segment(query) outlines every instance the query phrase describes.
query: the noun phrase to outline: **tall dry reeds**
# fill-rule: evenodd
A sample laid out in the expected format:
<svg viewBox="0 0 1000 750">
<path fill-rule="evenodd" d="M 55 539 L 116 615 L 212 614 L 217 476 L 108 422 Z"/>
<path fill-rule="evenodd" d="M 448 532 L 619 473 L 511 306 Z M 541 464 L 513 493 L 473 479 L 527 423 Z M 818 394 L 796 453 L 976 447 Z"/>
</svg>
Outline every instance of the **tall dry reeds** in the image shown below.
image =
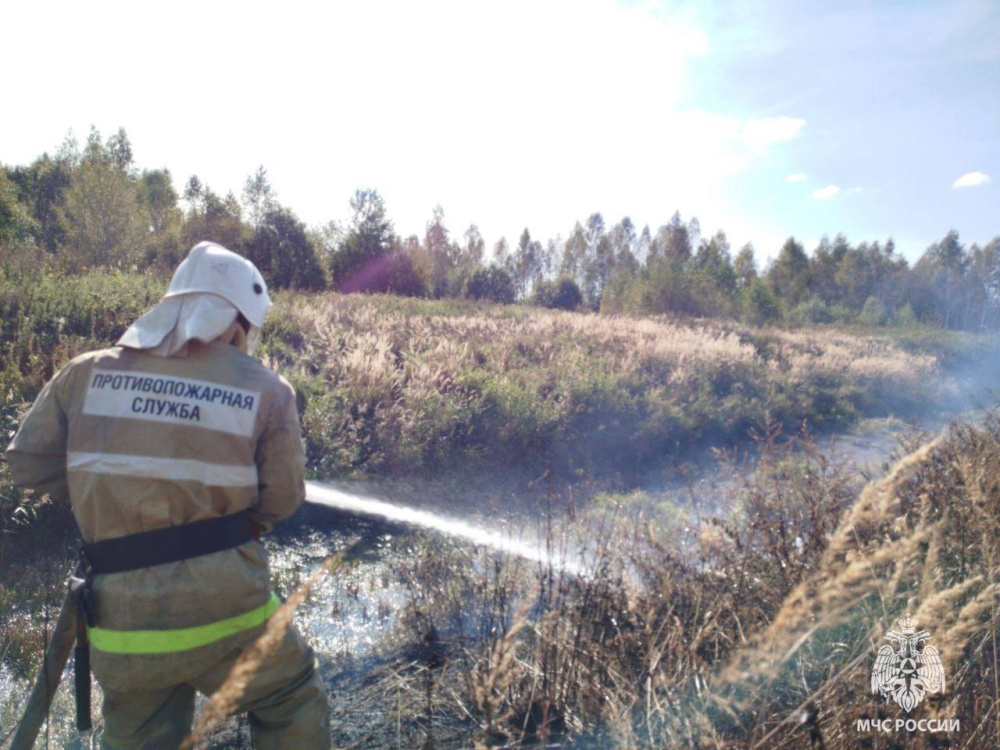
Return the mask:
<svg viewBox="0 0 1000 750">
<path fill-rule="evenodd" d="M 906 612 L 931 633 L 931 642 L 941 654 L 948 690 L 923 708 L 923 718 L 959 719 L 964 730 L 946 738 L 952 748 L 1000 747 L 1000 691 L 997 679 L 997 628 L 1000 623 L 1000 533 L 1000 427 L 996 412 L 988 412 L 982 425 L 955 424 L 942 436 L 903 458 L 886 477 L 867 486 L 832 538 L 815 572 L 803 578 L 767 629 L 728 664 L 715 685 L 718 696 L 738 695 L 739 706 L 768 700 L 777 685 L 787 684 L 790 672 L 810 677 L 788 693 L 815 707 L 816 731 L 825 736 L 828 749 L 862 746 L 855 721 L 893 713 L 893 709 L 863 690 L 883 634 Z M 937 747 L 943 738 L 917 734 L 905 738 L 906 747 Z M 794 747 L 773 733 L 766 737 L 770 745 Z M 793 720 L 786 702 L 784 720 Z"/>
<path fill-rule="evenodd" d="M 300 394 L 311 465 L 322 474 L 407 472 L 470 464 L 535 463 L 563 470 L 637 471 L 666 453 L 700 440 L 739 440 L 767 415 L 791 428 L 806 418 L 815 426 L 843 423 L 863 414 L 880 414 L 924 406 L 935 395 L 941 371 L 933 355 L 910 353 L 886 337 L 859 336 L 827 330 L 765 331 L 711 322 L 692 322 L 409 301 L 406 305 L 386 298 L 327 296 L 284 298 L 266 330 L 265 357 L 290 378 Z"/>
<path fill-rule="evenodd" d="M 804 443 L 789 453 L 773 442 L 763 448 L 762 466 L 746 478 L 727 517 L 636 515 L 611 508 L 578 544 L 587 545 L 587 576 L 569 575 L 557 566 L 534 566 L 485 554 L 450 565 L 440 544 L 432 545 L 411 572 L 414 611 L 440 635 L 435 675 L 434 723 L 450 731 L 438 747 L 481 747 L 722 748 L 983 748 L 1000 746 L 1000 682 L 997 677 L 998 590 L 1000 577 L 1000 422 L 993 411 L 978 424 L 954 424 L 946 434 L 908 453 L 882 477 L 861 489 L 857 479 Z M 907 612 L 930 633 L 944 666 L 946 692 L 928 697 L 910 714 L 870 692 L 871 672 L 885 631 Z M 865 733 L 856 722 L 884 718 L 959 720 L 962 730 L 950 734 L 910 732 Z M 398 713 L 400 725 L 415 727 L 416 704 Z M 406 683 L 405 670 L 395 670 L 395 685 Z"/>
</svg>

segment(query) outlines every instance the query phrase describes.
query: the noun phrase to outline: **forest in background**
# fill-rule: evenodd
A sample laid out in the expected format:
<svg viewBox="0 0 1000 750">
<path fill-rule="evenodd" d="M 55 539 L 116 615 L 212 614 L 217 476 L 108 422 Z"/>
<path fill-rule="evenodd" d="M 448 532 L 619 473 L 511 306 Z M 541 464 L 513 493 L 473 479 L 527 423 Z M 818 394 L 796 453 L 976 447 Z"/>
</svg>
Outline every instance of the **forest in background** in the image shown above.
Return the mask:
<svg viewBox="0 0 1000 750">
<path fill-rule="evenodd" d="M 375 189 L 359 189 L 350 200 L 350 220 L 311 228 L 280 202 L 263 166 L 247 177 L 242 194 L 221 196 L 193 175 L 178 194 L 169 169 L 139 169 L 124 128 L 106 140 L 93 128 L 82 147 L 69 136 L 52 157 L 46 153 L 27 166 L 0 166 L 0 269 L 9 277 L 45 269 L 68 274 L 97 269 L 169 274 L 195 243 L 209 238 L 253 260 L 273 288 L 378 292 L 415 297 L 484 299 L 502 303 L 523 302 L 550 308 L 597 310 L 610 313 L 673 314 L 791 325 L 847 323 L 871 326 L 919 324 L 972 331 L 995 330 L 1000 322 L 1000 235 L 985 245 L 965 246 L 954 229 L 928 248 L 913 266 L 896 251 L 892 238 L 852 245 L 845 236 L 824 237 L 812 253 L 790 236 L 767 267 L 759 269 L 752 244 L 733 251 L 723 231 L 703 237 L 697 217 L 684 221 L 678 211 L 660 228 L 637 227 L 627 216 L 612 226 L 598 212 L 575 224 L 566 236 L 540 241 L 526 228 L 514 243 L 500 237 L 488 254 L 486 241 L 474 224 L 458 237 L 446 226 L 443 208 L 435 208 L 423 236 L 398 237 L 383 199 Z"/>
</svg>

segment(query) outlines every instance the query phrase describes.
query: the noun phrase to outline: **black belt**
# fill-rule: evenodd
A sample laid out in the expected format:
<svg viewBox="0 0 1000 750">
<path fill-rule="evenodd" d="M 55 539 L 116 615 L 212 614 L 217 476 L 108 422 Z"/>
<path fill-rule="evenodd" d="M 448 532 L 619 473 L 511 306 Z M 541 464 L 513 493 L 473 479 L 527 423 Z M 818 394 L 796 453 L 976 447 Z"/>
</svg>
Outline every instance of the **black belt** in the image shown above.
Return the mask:
<svg viewBox="0 0 1000 750">
<path fill-rule="evenodd" d="M 94 574 L 119 573 L 197 557 L 232 548 L 250 541 L 254 538 L 250 520 L 249 509 L 229 516 L 190 523 L 82 545 L 81 558 Z"/>
<path fill-rule="evenodd" d="M 78 730 L 85 731 L 91 729 L 89 646 L 85 624 L 91 627 L 97 626 L 96 606 L 92 589 L 93 575 L 119 573 L 197 557 L 232 548 L 255 539 L 248 510 L 227 516 L 82 545 L 80 551 L 81 565 L 77 575 L 70 582 L 78 607 L 77 622 L 77 645 L 75 649 L 75 684 Z"/>
</svg>

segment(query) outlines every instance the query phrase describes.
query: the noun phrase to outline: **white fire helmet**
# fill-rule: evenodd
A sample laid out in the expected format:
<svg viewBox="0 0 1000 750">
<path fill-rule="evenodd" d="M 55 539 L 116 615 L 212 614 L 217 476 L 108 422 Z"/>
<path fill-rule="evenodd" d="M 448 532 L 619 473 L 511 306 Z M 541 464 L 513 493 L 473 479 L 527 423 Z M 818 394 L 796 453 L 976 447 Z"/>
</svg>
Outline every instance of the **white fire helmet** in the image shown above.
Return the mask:
<svg viewBox="0 0 1000 750">
<path fill-rule="evenodd" d="M 272 304 L 263 278 L 257 268 L 247 259 L 217 244 L 210 242 L 202 242 L 195 246 L 176 270 L 164 299 L 197 292 L 216 294 L 232 303 L 252 325 L 258 328 L 262 327 L 266 313 Z"/>
<path fill-rule="evenodd" d="M 248 260 L 215 243 L 203 242 L 194 247 L 176 270 L 167 293 L 159 303 L 132 324 L 117 343 L 122 346 L 139 349 L 164 357 L 186 356 L 188 342 L 196 340 L 208 343 L 222 335 L 233 323 L 239 312 L 251 323 L 247 336 L 247 351 L 252 354 L 259 340 L 261 327 L 271 303 L 264 280 L 256 267 Z"/>
</svg>

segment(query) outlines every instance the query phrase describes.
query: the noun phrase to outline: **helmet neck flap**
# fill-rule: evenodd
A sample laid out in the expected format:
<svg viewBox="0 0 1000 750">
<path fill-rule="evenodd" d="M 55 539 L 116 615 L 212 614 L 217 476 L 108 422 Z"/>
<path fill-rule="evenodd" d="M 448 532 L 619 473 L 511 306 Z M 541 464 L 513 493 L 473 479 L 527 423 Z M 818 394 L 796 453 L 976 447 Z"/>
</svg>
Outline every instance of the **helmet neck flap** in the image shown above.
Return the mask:
<svg viewBox="0 0 1000 750">
<path fill-rule="evenodd" d="M 186 356 L 189 342 L 194 341 L 207 343 L 221 338 L 251 354 L 271 303 L 263 277 L 251 262 L 217 244 L 204 242 L 195 246 L 176 271 L 164 299 L 132 324 L 117 343 L 122 346 L 145 350 L 160 357 Z M 247 332 L 236 322 L 240 312 L 252 326 Z"/>
</svg>

